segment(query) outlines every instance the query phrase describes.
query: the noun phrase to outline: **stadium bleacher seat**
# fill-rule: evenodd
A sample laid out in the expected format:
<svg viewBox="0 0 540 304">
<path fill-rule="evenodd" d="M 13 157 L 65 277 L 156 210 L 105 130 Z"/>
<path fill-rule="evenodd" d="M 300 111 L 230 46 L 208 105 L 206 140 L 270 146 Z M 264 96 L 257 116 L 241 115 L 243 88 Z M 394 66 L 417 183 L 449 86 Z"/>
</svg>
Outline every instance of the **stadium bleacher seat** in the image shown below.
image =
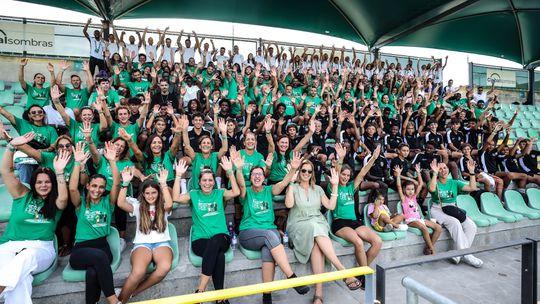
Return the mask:
<svg viewBox="0 0 540 304">
<path fill-rule="evenodd" d="M 479 227 L 485 227 L 496 224 L 500 221 L 495 217 L 484 214 L 479 210 L 476 202 L 472 196 L 468 195 L 458 195 L 456 202 L 457 206 L 465 210 L 467 214 L 467 216 L 471 218 L 475 223 Z"/>
<path fill-rule="evenodd" d="M 0 94 L 0 106 L 4 106 L 13 105 L 14 103 L 14 95 L 12 91 L 10 90 L 6 90 L 8 91 L 1 91 Z"/>
<path fill-rule="evenodd" d="M 8 221 L 11 215 L 11 212 L 13 199 L 8 190 L 5 184 L 0 184 L 0 222 L 4 222 Z M 4 155 L 4 153 L 6 149 L 4 148 L 0 148 L 0 155 Z"/>
<path fill-rule="evenodd" d="M 526 192 L 528 198 L 528 202 L 529 206 L 530 207 L 537 210 L 540 210 L 540 189 L 534 188 L 528 188 Z"/>
<path fill-rule="evenodd" d="M 353 244 L 344 239 L 335 235 L 331 230 L 329 233 L 330 238 L 335 241 L 342 245 L 344 247 L 349 247 Z M 333 219 L 332 215 L 330 211 L 327 211 L 326 216 L 328 222 L 331 227 L 333 220 Z"/>
<path fill-rule="evenodd" d="M 11 86 L 11 91 L 12 89 L 13 93 L 21 95 L 25 93 L 20 84 L 17 80 L 16 82 L 13 82 Z"/>
<path fill-rule="evenodd" d="M 524 129 L 518 128 L 520 129 L 516 129 L 516 134 L 517 138 L 521 137 L 526 138 L 528 137 L 527 131 Z"/>
<path fill-rule="evenodd" d="M 262 255 L 261 251 L 259 249 L 258 251 L 252 250 L 247 249 L 240 245 L 240 242 L 238 242 L 238 246 L 243 255 L 246 256 L 247 259 L 252 260 L 256 260 L 261 259 Z"/>
<path fill-rule="evenodd" d="M 175 227 L 172 223 L 168 223 L 168 228 L 170 239 L 170 244 L 172 248 L 173 258 L 171 266 L 171 270 L 175 269 L 177 267 L 179 259 L 179 254 L 178 237 L 177 232 Z M 156 267 L 155 263 L 151 262 L 148 266 L 147 271 L 147 273 L 150 273 L 154 271 Z"/>
<path fill-rule="evenodd" d="M 406 237 L 406 231 L 402 231 L 380 232 L 376 230 L 375 230 L 371 223 L 371 220 L 367 213 L 368 213 L 368 204 L 366 204 L 363 211 L 364 223 L 364 224 L 370 228 L 384 241 L 389 241 L 393 240 L 402 239 Z"/>
<path fill-rule="evenodd" d="M 6 106 L 4 109 L 9 112 L 13 114 L 13 115 L 17 117 L 22 118 L 23 114 L 25 110 L 25 108 L 20 106 L 13 105 L 11 106 Z"/>
<path fill-rule="evenodd" d="M 531 208 L 527 206 L 522 195 L 518 191 L 512 190 L 506 190 L 504 194 L 507 209 L 510 211 L 521 214 L 525 217 L 531 219 L 540 219 L 540 211 Z"/>
<path fill-rule="evenodd" d="M 5 82 L 2 80 L 0 80 L 0 91 L 4 91 L 5 89 Z"/>
<path fill-rule="evenodd" d="M 113 259 L 111 263 L 111 268 L 113 273 L 117 270 L 119 266 L 121 261 L 121 257 L 120 238 L 119 233 L 117 229 L 111 226 L 111 230 L 109 236 L 107 236 L 107 241 L 110 247 L 111 252 L 113 256 Z M 74 270 L 68 262 L 62 273 L 62 276 L 65 281 L 72 282 L 76 282 L 85 281 L 86 270 Z"/>
<path fill-rule="evenodd" d="M 420 229 L 413 227 L 409 226 L 408 231 L 418 236 L 422 236 L 422 233 Z M 397 212 L 399 213 L 403 213 L 403 210 L 401 202 L 398 201 L 396 205 Z M 425 219 L 421 211 L 419 211 L 421 219 Z M 433 231 L 432 229 L 428 227 L 429 234 L 433 233 Z"/>
<path fill-rule="evenodd" d="M 190 228 L 189 245 L 189 256 L 188 256 L 190 261 L 194 266 L 199 267 L 202 265 L 202 257 L 201 257 L 197 255 L 193 252 L 191 244 L 192 244 L 191 239 L 192 232 L 192 228 Z M 230 246 L 229 248 L 225 254 L 225 262 L 228 263 L 233 260 L 234 256 L 234 252 Z"/>
<path fill-rule="evenodd" d="M 508 211 L 504 209 L 502 204 L 498 197 L 492 193 L 484 192 L 481 196 L 481 208 L 482 212 L 488 215 L 493 216 L 502 221 L 507 223 L 520 221 L 524 217 L 520 214 Z"/>
<path fill-rule="evenodd" d="M 532 126 L 529 120 L 521 120 L 521 127 L 525 129 L 528 129 L 532 127 Z"/>
<path fill-rule="evenodd" d="M 55 257 L 53 263 L 45 270 L 39 273 L 33 274 L 33 283 L 31 283 L 35 286 L 42 284 L 52 273 L 54 273 L 58 265 L 58 243 L 56 235 L 55 234 L 54 239 Z"/>
<path fill-rule="evenodd" d="M 528 132 L 529 138 L 538 138 L 539 136 L 539 134 L 537 130 L 533 129 L 528 129 Z"/>
<path fill-rule="evenodd" d="M 22 95 L 20 98 L 19 102 L 16 104 L 22 107 L 26 107 L 28 97 L 26 96 L 28 95 Z"/>
</svg>

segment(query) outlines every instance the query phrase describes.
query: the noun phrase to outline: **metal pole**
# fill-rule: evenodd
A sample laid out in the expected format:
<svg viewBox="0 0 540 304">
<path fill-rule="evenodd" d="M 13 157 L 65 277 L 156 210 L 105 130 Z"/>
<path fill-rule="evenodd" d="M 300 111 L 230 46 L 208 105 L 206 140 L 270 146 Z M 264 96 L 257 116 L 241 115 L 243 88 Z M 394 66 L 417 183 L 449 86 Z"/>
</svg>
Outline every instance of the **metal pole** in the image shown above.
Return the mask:
<svg viewBox="0 0 540 304">
<path fill-rule="evenodd" d="M 411 278 L 404 276 L 401 283 L 407 290 L 407 303 L 417 303 L 419 296 L 427 300 L 432 303 L 439 304 L 457 304 L 457 303 L 442 295 L 431 289 Z M 417 302 L 408 302 L 410 298 L 413 301 L 415 297 Z M 414 294 L 414 296 L 410 294 Z"/>
<path fill-rule="evenodd" d="M 365 290 L 364 303 L 369 304 L 367 303 L 371 304 L 375 302 L 375 298 L 374 289 L 375 285 L 374 284 L 374 274 L 368 274 L 366 275 L 365 276 Z"/>
<path fill-rule="evenodd" d="M 536 257 L 535 245 L 532 241 L 531 243 L 522 244 L 522 252 L 521 275 L 521 304 L 531 304 L 536 303 L 536 299 L 535 292 L 536 294 L 535 274 L 536 266 L 534 262 L 534 258 Z"/>
<path fill-rule="evenodd" d="M 380 304 L 384 304 L 385 302 L 385 270 L 382 266 L 376 265 L 376 297 Z"/>
<path fill-rule="evenodd" d="M 529 70 L 528 68 L 528 81 L 529 79 L 528 90 L 527 99 L 525 104 L 531 105 L 535 104 L 534 103 L 535 96 L 534 98 L 535 90 L 535 75 L 534 68 L 530 68 Z"/>
<path fill-rule="evenodd" d="M 409 304 L 418 304 L 418 299 L 419 301 L 418 295 L 411 290 L 410 289 L 406 289 L 406 303 Z"/>
</svg>

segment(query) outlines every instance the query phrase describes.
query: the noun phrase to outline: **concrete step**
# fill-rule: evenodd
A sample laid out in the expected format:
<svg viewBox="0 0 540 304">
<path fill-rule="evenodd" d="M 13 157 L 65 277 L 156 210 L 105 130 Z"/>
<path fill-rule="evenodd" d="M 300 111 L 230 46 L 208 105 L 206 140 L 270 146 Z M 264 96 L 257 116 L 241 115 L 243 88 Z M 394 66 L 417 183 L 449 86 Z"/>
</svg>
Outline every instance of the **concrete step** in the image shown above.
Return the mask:
<svg viewBox="0 0 540 304">
<path fill-rule="evenodd" d="M 179 240 L 180 260 L 177 268 L 168 274 L 162 282 L 133 299 L 134 301 L 192 293 L 196 288 L 200 272 L 199 268 L 192 266 L 188 259 L 188 239 L 180 236 Z M 68 260 L 63 258 L 57 271 L 42 285 L 34 288 L 34 303 L 74 303 L 83 302 L 85 283 L 67 283 L 62 280 L 61 273 Z M 535 221 L 526 219 L 516 223 L 500 223 L 494 226 L 479 229 L 473 246 L 482 246 L 520 238 L 536 236 L 540 234 L 540 220 Z M 236 250 L 234 260 L 226 266 L 226 287 L 232 287 L 261 282 L 261 260 L 248 260 L 240 251 Z M 383 247 L 374 264 L 416 257 L 422 254 L 424 243 L 422 238 L 408 232 L 406 239 L 384 242 Z M 114 276 L 115 286 L 121 287 L 129 273 L 131 268 L 129 258 L 132 245 L 128 244 L 127 249 L 122 253 L 122 264 Z M 349 247 L 344 247 L 333 241 L 336 252 L 343 264 L 347 267 L 356 266 L 353 249 Z M 294 271 L 299 275 L 306 275 L 311 273 L 311 265 L 298 263 L 291 249 L 286 249 L 288 257 Z M 452 244 L 447 231 L 445 230 L 436 245 L 438 252 L 450 250 Z M 279 269 L 276 272 L 276 279 L 285 278 Z M 332 267 L 327 265 L 325 270 L 330 271 Z M 366 243 L 366 248 L 370 247 Z"/>
</svg>

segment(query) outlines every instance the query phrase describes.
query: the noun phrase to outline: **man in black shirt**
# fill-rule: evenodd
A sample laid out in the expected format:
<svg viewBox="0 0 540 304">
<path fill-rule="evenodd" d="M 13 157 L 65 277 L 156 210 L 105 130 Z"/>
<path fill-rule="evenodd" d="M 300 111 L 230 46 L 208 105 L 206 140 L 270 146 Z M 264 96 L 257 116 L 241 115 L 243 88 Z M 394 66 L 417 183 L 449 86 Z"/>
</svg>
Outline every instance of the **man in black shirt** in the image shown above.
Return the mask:
<svg viewBox="0 0 540 304">
<path fill-rule="evenodd" d="M 151 99 L 151 103 L 150 107 L 152 108 L 154 105 L 158 104 L 162 106 L 172 105 L 175 110 L 178 111 L 182 108 L 180 108 L 179 98 L 177 94 L 173 92 L 170 92 L 169 87 L 168 81 L 165 79 L 161 79 L 159 83 L 159 91 L 154 94 Z"/>
<path fill-rule="evenodd" d="M 192 147 L 195 152 L 201 152 L 199 145 L 199 140 L 202 136 L 206 135 L 207 136 L 211 136 L 211 133 L 208 131 L 203 129 L 204 119 L 204 117 L 202 113 L 194 113 L 192 119 L 193 129 L 189 131 L 188 130 L 188 135 L 191 147 Z"/>
</svg>

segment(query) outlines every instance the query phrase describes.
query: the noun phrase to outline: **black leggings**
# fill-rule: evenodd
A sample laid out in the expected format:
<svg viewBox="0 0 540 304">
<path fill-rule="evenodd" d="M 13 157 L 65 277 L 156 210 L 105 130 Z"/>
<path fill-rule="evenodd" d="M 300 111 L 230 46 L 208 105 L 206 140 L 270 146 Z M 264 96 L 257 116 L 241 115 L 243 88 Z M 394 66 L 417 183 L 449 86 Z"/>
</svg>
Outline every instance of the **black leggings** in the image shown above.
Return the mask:
<svg viewBox="0 0 540 304">
<path fill-rule="evenodd" d="M 86 270 L 86 291 L 85 295 L 86 303 L 96 304 L 99 300 L 102 289 L 105 297 L 115 295 L 114 291 L 113 276 L 110 264 L 113 258 L 110 248 L 105 237 L 97 239 L 76 243 L 72 250 L 69 262 L 72 268 L 76 270 Z"/>
<path fill-rule="evenodd" d="M 123 210 L 119 208 L 115 208 L 114 212 L 115 220 L 115 225 L 116 227 L 119 231 L 120 232 L 126 231 L 127 223 L 127 213 Z"/>
<path fill-rule="evenodd" d="M 192 249 L 195 254 L 202 257 L 202 274 L 208 276 L 212 277 L 214 288 L 217 290 L 224 289 L 225 253 L 230 248 L 230 236 L 226 234 L 218 234 L 208 239 L 199 239 L 192 242 Z"/>
<path fill-rule="evenodd" d="M 102 59 L 100 59 L 90 56 L 89 61 L 89 65 L 90 71 L 93 76 L 95 75 L 95 67 L 97 66 L 99 70 L 98 73 L 103 70 L 105 70 L 105 61 Z"/>
</svg>

